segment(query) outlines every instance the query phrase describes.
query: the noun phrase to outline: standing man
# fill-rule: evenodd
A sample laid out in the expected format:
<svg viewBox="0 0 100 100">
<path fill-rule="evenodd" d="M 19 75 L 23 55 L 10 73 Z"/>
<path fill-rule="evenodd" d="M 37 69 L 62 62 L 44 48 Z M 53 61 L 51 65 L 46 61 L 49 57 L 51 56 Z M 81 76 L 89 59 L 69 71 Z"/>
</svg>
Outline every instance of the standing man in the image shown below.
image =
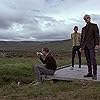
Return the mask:
<svg viewBox="0 0 100 100">
<path fill-rule="evenodd" d="M 79 32 L 78 31 L 78 27 L 76 25 L 73 30 L 74 30 L 74 33 L 71 34 L 72 44 L 73 42 L 72 53 L 72 67 L 71 68 L 73 71 L 74 67 L 74 60 L 76 52 L 78 53 L 79 63 L 79 68 L 81 68 L 81 52 L 79 51 L 80 47 L 80 39 L 81 37 Z"/>
<path fill-rule="evenodd" d="M 97 79 L 97 66 L 95 52 L 95 48 L 98 48 L 99 46 L 99 30 L 97 24 L 91 23 L 91 19 L 90 15 L 86 15 L 85 14 L 84 19 L 86 23 L 86 26 L 82 28 L 81 40 L 81 44 L 80 47 L 81 45 L 80 51 L 83 50 L 84 50 L 85 55 L 86 57 L 88 68 L 88 74 L 83 76 L 86 77 L 93 77 L 93 79 Z M 93 75 L 92 72 L 92 64 L 93 66 Z"/>
</svg>

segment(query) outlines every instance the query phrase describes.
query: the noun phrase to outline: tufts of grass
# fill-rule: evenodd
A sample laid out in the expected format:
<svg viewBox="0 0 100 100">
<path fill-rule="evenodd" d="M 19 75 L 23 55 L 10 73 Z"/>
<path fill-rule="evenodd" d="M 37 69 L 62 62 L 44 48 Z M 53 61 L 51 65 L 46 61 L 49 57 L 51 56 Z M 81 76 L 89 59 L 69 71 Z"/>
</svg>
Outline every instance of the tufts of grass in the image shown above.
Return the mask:
<svg viewBox="0 0 100 100">
<path fill-rule="evenodd" d="M 2 58 L 4 59 L 0 59 L 0 100 L 90 100 L 100 100 L 100 83 L 98 82 L 79 82 L 75 81 L 71 82 L 63 82 L 65 81 L 55 83 L 48 81 L 49 82 L 44 82 L 42 85 L 38 86 L 36 86 L 29 84 L 32 80 L 34 80 L 33 66 L 37 63 L 41 63 L 35 58 Z M 61 56 L 57 58 L 57 62 L 58 66 L 67 65 L 65 64 L 70 64 L 72 58 L 64 57 Z M 82 58 L 82 63 L 84 64 L 86 63 L 85 58 Z M 99 61 L 100 57 L 98 55 L 97 60 L 97 62 L 100 63 Z M 18 80 L 19 81 L 21 82 L 20 86 L 17 85 Z M 75 63 L 78 63 L 77 59 Z"/>
</svg>

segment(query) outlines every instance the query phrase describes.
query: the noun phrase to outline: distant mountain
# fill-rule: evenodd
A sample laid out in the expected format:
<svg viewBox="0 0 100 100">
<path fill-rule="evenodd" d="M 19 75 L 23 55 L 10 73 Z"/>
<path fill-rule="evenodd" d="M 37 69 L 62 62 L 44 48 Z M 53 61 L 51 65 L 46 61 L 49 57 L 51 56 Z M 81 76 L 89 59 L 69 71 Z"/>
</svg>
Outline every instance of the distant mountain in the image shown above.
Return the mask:
<svg viewBox="0 0 100 100">
<path fill-rule="evenodd" d="M 30 41 L 23 41 L 19 42 L 11 41 L 0 41 L 0 50 L 3 51 L 27 51 L 34 52 L 39 51 L 42 49 L 40 48 L 46 47 L 50 48 L 51 51 L 55 51 L 59 52 L 62 51 L 63 52 L 72 50 L 71 49 L 71 40 L 69 39 L 70 40 L 56 41 L 48 41 L 40 42 L 36 41 L 38 42 Z"/>
<path fill-rule="evenodd" d="M 44 47 L 48 47 L 51 51 L 53 53 L 56 55 L 65 55 L 66 57 L 66 53 L 68 57 L 68 54 L 70 58 L 72 46 L 72 43 L 70 39 L 67 40 L 57 41 L 45 41 L 41 42 L 35 41 L 19 41 L 21 42 L 13 41 L 0 41 L 0 46 L 1 56 L 3 53 L 4 57 L 6 55 L 13 57 L 14 56 L 25 57 L 23 56 L 27 57 L 27 56 L 31 57 L 35 55 L 36 55 L 37 50 L 38 51 L 42 51 L 40 50 Z"/>
</svg>

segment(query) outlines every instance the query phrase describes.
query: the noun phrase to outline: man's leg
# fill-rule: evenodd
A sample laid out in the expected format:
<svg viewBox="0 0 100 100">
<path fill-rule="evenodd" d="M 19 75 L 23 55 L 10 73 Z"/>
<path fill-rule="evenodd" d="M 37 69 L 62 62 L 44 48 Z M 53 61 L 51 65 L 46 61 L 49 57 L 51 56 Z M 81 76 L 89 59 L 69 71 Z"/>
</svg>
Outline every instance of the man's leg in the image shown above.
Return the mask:
<svg viewBox="0 0 100 100">
<path fill-rule="evenodd" d="M 90 54 L 91 62 L 93 66 L 93 76 L 96 77 L 97 77 L 97 66 L 95 54 L 95 49 L 90 49 L 89 52 L 90 50 Z"/>
<path fill-rule="evenodd" d="M 75 47 L 73 47 L 72 52 L 72 67 L 74 67 L 74 59 L 75 57 L 76 51 Z"/>
<path fill-rule="evenodd" d="M 42 65 L 35 65 L 33 68 L 35 73 L 36 81 L 41 82 L 42 81 L 41 76 L 41 72 L 39 71 L 39 67 L 42 67 Z"/>
<path fill-rule="evenodd" d="M 34 67 L 34 68 L 36 76 L 36 78 L 38 82 L 42 82 L 42 75 L 53 75 L 55 71 L 51 70 L 48 69 L 42 66 L 38 66 L 40 65 Z"/>
<path fill-rule="evenodd" d="M 89 49 L 85 46 L 84 51 L 87 62 L 88 68 L 88 74 L 83 77 L 86 77 L 91 76 L 92 78 L 92 70 L 91 61 Z"/>
<path fill-rule="evenodd" d="M 81 68 L 81 52 L 79 50 L 81 48 L 78 48 L 78 53 L 79 63 L 79 68 Z"/>
</svg>

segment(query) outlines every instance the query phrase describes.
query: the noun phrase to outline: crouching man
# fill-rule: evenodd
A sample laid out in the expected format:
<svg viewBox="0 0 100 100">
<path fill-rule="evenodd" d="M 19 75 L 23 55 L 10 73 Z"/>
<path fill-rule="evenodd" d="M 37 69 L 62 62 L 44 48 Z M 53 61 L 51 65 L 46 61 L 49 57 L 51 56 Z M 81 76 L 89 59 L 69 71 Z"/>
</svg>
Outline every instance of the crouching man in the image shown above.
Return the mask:
<svg viewBox="0 0 100 100">
<path fill-rule="evenodd" d="M 56 62 L 53 56 L 50 52 L 48 48 L 44 48 L 43 47 L 42 52 L 37 52 L 37 55 L 38 57 L 44 65 L 35 65 L 34 68 L 36 79 L 36 83 L 33 85 L 40 85 L 38 84 L 42 83 L 42 75 L 54 75 L 55 72 L 57 67 Z"/>
</svg>

